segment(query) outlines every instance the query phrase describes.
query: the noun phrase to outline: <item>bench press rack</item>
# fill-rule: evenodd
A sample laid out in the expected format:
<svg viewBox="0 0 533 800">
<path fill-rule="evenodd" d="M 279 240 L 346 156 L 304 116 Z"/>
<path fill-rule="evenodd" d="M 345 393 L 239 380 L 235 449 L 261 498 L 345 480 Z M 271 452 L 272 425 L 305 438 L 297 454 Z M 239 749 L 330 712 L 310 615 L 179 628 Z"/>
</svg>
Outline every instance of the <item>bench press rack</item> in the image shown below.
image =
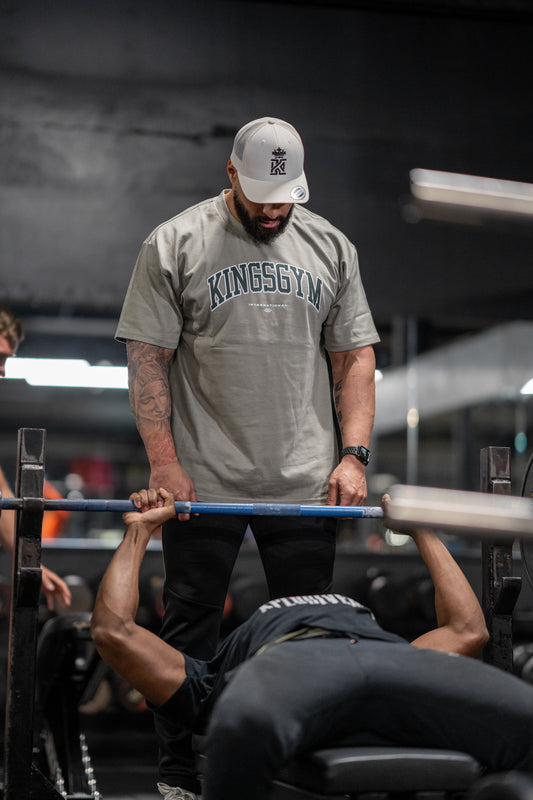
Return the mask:
<svg viewBox="0 0 533 800">
<path fill-rule="evenodd" d="M 38 614 L 41 580 L 41 531 L 43 511 L 45 429 L 20 429 L 18 436 L 16 495 L 24 499 L 22 508 L 16 512 L 16 531 L 12 573 L 12 601 L 10 618 L 4 758 L 3 800 L 99 800 L 83 735 L 79 730 L 79 719 L 72 680 L 72 669 L 60 675 L 61 691 L 49 691 L 51 719 L 42 719 L 42 708 L 36 713 L 36 667 L 38 643 Z M 72 636 L 88 635 L 88 620 L 79 620 L 80 615 L 72 614 L 49 622 L 67 625 Z M 59 660 L 61 651 L 58 647 L 54 656 Z M 44 729 L 35 730 L 37 721 Z"/>
</svg>

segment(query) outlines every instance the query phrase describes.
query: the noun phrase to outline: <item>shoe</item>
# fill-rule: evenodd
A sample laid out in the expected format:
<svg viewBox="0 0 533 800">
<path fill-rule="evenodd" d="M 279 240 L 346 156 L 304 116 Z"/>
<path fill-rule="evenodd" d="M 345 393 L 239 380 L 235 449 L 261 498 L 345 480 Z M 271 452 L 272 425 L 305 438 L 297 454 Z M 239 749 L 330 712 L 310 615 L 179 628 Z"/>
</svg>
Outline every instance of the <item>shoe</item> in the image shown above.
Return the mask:
<svg viewBox="0 0 533 800">
<path fill-rule="evenodd" d="M 183 789 L 180 787 L 172 787 L 164 783 L 160 782 L 156 784 L 158 789 L 164 800 L 202 800 L 201 795 L 196 794 L 188 790 Z"/>
</svg>

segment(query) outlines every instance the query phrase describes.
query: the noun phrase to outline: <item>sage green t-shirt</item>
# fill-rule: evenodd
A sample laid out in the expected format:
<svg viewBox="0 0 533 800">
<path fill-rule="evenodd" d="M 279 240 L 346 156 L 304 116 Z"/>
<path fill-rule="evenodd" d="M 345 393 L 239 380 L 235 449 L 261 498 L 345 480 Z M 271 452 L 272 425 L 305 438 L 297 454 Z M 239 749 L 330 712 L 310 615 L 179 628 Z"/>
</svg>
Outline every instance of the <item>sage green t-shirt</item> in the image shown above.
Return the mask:
<svg viewBox="0 0 533 800">
<path fill-rule="evenodd" d="M 127 292 L 116 334 L 119 340 L 136 340 L 177 351 L 169 372 L 172 400 L 172 428 L 178 459 L 193 480 L 199 501 L 230 502 L 324 503 L 329 477 L 338 460 L 325 351 L 344 351 L 379 342 L 361 282 L 356 249 L 343 234 L 323 218 L 296 204 L 286 230 L 269 244 L 256 243 L 229 211 L 222 194 L 192 207 L 159 226 L 143 243 Z"/>
</svg>

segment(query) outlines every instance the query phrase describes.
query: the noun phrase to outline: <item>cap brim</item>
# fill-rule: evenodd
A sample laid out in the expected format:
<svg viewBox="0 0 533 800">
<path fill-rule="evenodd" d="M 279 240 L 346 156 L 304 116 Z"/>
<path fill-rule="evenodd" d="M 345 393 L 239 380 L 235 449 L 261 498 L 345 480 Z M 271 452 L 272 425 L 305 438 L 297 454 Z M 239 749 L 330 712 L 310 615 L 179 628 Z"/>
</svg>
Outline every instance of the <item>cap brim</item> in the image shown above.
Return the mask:
<svg viewBox="0 0 533 800">
<path fill-rule="evenodd" d="M 244 194 L 249 201 L 256 203 L 306 203 L 309 199 L 309 191 L 307 182 L 304 172 L 298 178 L 278 184 L 248 178 L 239 173 L 239 181 Z"/>
</svg>

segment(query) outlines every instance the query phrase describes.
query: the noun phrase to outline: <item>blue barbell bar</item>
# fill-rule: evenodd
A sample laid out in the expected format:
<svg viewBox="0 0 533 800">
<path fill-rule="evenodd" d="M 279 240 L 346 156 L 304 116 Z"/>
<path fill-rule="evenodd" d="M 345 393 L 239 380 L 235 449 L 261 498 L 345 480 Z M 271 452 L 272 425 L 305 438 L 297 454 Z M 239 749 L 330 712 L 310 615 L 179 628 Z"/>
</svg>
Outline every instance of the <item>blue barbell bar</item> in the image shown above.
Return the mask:
<svg viewBox="0 0 533 800">
<path fill-rule="evenodd" d="M 383 511 L 381 507 L 369 506 L 340 506 L 262 503 L 220 503 L 175 501 L 176 513 L 187 514 L 231 514 L 236 515 L 324 517 L 383 518 Z M 44 501 L 44 510 L 91 511 L 99 512 L 110 511 L 123 512 L 140 510 L 130 500 L 80 499 L 46 499 Z M 23 508 L 23 498 L 1 497 L 1 510 L 19 510 Z"/>
</svg>

